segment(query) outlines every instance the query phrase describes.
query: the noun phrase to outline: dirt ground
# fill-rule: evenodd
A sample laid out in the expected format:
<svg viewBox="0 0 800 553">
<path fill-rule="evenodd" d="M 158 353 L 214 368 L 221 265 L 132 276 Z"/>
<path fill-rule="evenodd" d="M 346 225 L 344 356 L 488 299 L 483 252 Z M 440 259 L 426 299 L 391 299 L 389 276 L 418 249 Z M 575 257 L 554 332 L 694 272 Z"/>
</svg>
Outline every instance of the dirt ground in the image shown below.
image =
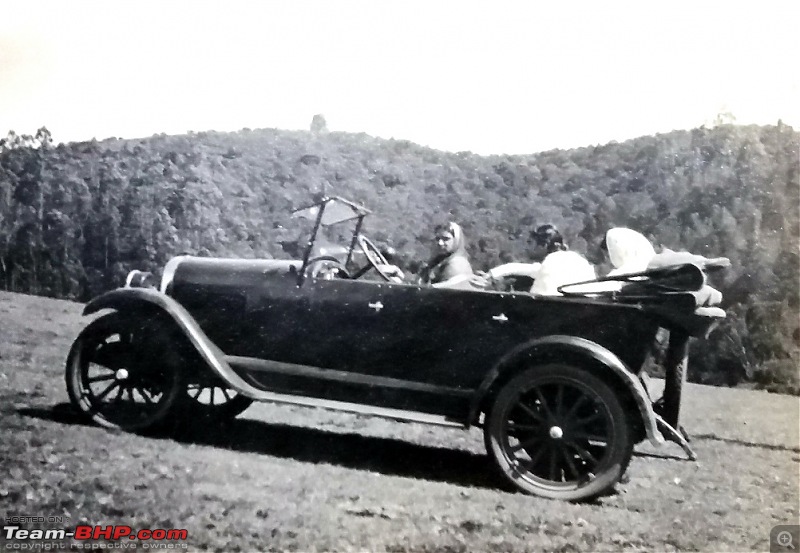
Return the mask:
<svg viewBox="0 0 800 553">
<path fill-rule="evenodd" d="M 493 472 L 483 449 L 480 431 L 436 428 L 310 409 L 258 404 L 226 428 L 205 428 L 180 437 L 150 438 L 117 432 L 82 423 L 68 407 L 62 369 L 69 345 L 82 327 L 79 304 L 0 292 L 0 516 L 64 516 L 70 528 L 78 524 L 129 525 L 135 528 L 186 528 L 188 550 L 245 551 L 563 551 L 768 551 L 770 529 L 777 524 L 800 523 L 800 403 L 797 397 L 745 390 L 689 385 L 683 415 L 700 462 L 685 461 L 678 446 L 638 446 L 626 482 L 617 486 L 616 493 L 583 505 L 549 501 L 507 491 Z M 10 542 L 0 535 L 0 547 L 4 552 Z"/>
</svg>

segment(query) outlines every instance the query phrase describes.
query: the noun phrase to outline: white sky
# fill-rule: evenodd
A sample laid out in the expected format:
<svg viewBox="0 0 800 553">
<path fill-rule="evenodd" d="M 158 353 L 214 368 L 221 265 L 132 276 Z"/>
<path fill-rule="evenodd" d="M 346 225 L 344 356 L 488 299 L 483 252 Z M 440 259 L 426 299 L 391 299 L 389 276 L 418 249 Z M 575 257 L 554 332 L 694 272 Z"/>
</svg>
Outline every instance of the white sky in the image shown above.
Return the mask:
<svg viewBox="0 0 800 553">
<path fill-rule="evenodd" d="M 412 141 L 445 150 L 484 153 L 524 153 L 588 145 L 709 124 L 719 112 L 730 111 L 739 123 L 774 124 L 779 119 L 800 129 L 800 1 L 661 1 L 523 2 L 347 1 L 150 1 L 80 1 L 0 0 L 0 137 L 8 130 L 30 134 L 45 124 L 59 142 L 116 136 L 128 138 L 193 131 L 262 128 L 308 129 L 314 113 L 324 113 L 330 130 L 358 132 Z"/>
</svg>

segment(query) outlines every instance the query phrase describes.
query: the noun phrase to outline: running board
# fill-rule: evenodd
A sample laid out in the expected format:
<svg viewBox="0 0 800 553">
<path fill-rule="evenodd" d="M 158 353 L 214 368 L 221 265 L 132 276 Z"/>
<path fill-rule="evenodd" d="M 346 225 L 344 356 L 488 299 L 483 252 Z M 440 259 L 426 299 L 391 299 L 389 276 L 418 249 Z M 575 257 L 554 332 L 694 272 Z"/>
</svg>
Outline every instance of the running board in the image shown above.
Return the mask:
<svg viewBox="0 0 800 553">
<path fill-rule="evenodd" d="M 331 369 L 326 369 L 305 365 L 239 356 L 232 356 L 226 355 L 225 359 L 231 366 L 250 371 L 287 375 L 326 381 L 340 382 L 391 389 L 425 393 L 470 399 L 475 391 L 470 390 L 399 379 Z"/>
<path fill-rule="evenodd" d="M 353 414 L 383 418 L 403 422 L 411 422 L 448 427 L 467 428 L 464 424 L 442 416 L 412 411 L 380 407 L 330 400 L 291 395 L 265 391 L 259 391 L 257 401 L 279 404 L 285 404 L 323 409 Z"/>
</svg>

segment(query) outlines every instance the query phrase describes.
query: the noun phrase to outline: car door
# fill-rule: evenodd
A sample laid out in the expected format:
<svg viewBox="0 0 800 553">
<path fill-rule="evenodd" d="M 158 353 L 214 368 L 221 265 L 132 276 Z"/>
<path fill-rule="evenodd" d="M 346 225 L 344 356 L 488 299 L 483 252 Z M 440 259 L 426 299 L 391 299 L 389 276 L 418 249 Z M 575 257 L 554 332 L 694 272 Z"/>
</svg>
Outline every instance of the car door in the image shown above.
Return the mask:
<svg viewBox="0 0 800 553">
<path fill-rule="evenodd" d="M 371 305 L 381 284 L 373 282 L 341 279 L 324 279 L 306 278 L 301 284 L 294 278 L 268 278 L 260 285 L 249 290 L 246 310 L 239 325 L 248 329 L 248 343 L 240 348 L 241 354 L 254 358 L 322 368 L 359 371 L 369 364 L 370 353 L 376 341 L 374 319 L 380 309 L 380 305 Z"/>
<path fill-rule="evenodd" d="M 252 346 L 256 357 L 360 376 L 356 381 L 391 385 L 393 381 L 409 381 L 445 387 L 476 388 L 486 373 L 502 354 L 529 337 L 532 330 L 532 316 L 527 295 L 452 289 L 359 280 L 308 278 L 299 286 L 265 286 L 256 312 L 247 315 L 261 321 Z M 326 375 L 316 372 L 314 378 L 326 379 Z"/>
<path fill-rule="evenodd" d="M 371 301 L 380 303 L 383 307 L 374 319 L 372 333 L 376 336 L 372 356 L 371 370 L 384 376 L 405 379 L 437 385 L 475 388 L 503 351 L 525 338 L 524 318 L 511 315 L 516 312 L 513 295 L 490 292 L 404 285 L 387 285 Z"/>
<path fill-rule="evenodd" d="M 517 295 L 479 291 L 438 288 L 405 284 L 379 283 L 355 280 L 318 280 L 305 283 L 315 326 L 319 331 L 318 335 L 310 339 L 309 359 L 319 366 L 382 378 L 419 382 L 442 386 L 476 386 L 501 353 L 524 339 L 530 330 L 529 317 L 522 317 Z"/>
<path fill-rule="evenodd" d="M 314 329 L 308 340 L 305 356 L 313 365 L 343 371 L 380 375 L 383 371 L 377 371 L 375 361 L 384 349 L 383 304 L 382 300 L 389 285 L 382 282 L 340 279 L 308 279 L 303 285 L 309 306 L 309 327 Z"/>
</svg>

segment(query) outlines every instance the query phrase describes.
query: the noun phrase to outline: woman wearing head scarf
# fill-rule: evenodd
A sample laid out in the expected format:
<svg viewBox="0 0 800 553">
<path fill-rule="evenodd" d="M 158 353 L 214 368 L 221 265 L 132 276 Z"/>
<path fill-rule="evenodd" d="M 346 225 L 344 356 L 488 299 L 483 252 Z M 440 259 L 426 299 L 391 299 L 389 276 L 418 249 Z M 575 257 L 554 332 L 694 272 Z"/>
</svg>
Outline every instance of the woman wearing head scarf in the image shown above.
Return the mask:
<svg viewBox="0 0 800 553">
<path fill-rule="evenodd" d="M 623 227 L 616 227 L 608 230 L 600 245 L 601 250 L 607 253 L 613 267 L 606 276 L 613 276 L 640 273 L 647 270 L 650 262 L 656 255 L 654 248 L 648 239 L 640 233 L 631 229 Z M 623 281 L 611 281 L 590 284 L 570 291 L 594 292 L 598 293 L 618 291 L 622 289 Z"/>
<path fill-rule="evenodd" d="M 614 276 L 638 273 L 653 269 L 692 263 L 704 268 L 730 266 L 728 258 L 720 258 L 710 259 L 687 252 L 677 252 L 667 249 L 657 254 L 649 240 L 641 234 L 631 229 L 620 227 L 610 229 L 601 245 L 601 249 L 606 250 L 614 268 L 606 276 Z M 696 296 L 697 306 L 713 306 L 719 304 L 722 299 L 721 293 L 707 284 L 692 293 Z M 598 284 L 596 291 L 609 291 L 622 290 L 623 282 L 612 281 Z"/>
<path fill-rule="evenodd" d="M 461 227 L 456 223 L 451 222 L 445 225 L 439 225 L 434 230 L 435 236 L 434 255 L 423 270 L 420 280 L 420 284 L 425 284 L 437 287 L 456 287 L 470 288 L 469 279 L 474 275 L 466 250 L 466 242 Z"/>
<path fill-rule="evenodd" d="M 607 251 L 611 262 L 614 268 L 609 272 L 608 276 L 641 272 L 647 269 L 650 262 L 656 255 L 654 248 L 648 239 L 640 233 L 629 228 L 617 227 L 607 231 L 605 238 L 600 247 Z"/>
<path fill-rule="evenodd" d="M 665 248 L 658 255 L 648 240 L 638 232 L 625 228 L 611 228 L 600 248 L 607 249 L 611 261 L 615 268 L 607 274 L 611 276 L 642 272 L 648 270 L 680 265 L 691 263 L 699 266 L 704 270 L 730 266 L 730 261 L 726 258 L 715 258 L 711 259 L 688 252 L 678 252 Z M 722 302 L 722 293 L 705 283 L 700 289 L 692 292 L 696 299 L 698 306 L 715 306 Z M 612 283 L 621 288 L 622 283 Z"/>
</svg>

